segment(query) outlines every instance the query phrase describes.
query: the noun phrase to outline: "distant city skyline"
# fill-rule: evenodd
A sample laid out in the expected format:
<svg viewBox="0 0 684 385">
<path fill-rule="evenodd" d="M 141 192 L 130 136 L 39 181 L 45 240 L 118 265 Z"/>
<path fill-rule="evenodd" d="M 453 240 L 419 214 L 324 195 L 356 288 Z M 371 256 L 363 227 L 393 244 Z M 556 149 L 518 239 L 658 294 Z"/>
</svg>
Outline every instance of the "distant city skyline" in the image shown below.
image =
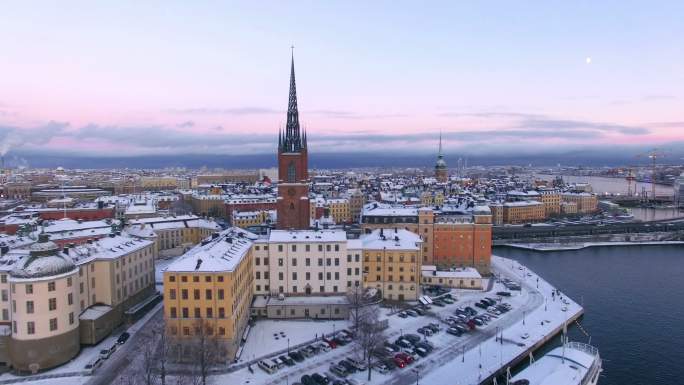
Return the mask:
<svg viewBox="0 0 684 385">
<path fill-rule="evenodd" d="M 160 2 L 120 2 L 109 4 L 84 2 L 44 4 L 4 3 L 0 39 L 3 49 L 0 70 L 0 152 L 20 157 L 37 155 L 105 157 L 151 156 L 166 157 L 185 154 L 233 156 L 276 153 L 278 129 L 285 125 L 291 44 L 295 45 L 300 121 L 307 130 L 313 161 L 318 153 L 389 153 L 436 154 L 438 135 L 442 130 L 447 161 L 454 167 L 455 157 L 528 157 L 595 152 L 599 157 L 622 151 L 636 152 L 657 146 L 679 151 L 684 147 L 684 75 L 679 64 L 684 62 L 684 50 L 676 38 L 684 35 L 681 2 L 639 3 L 607 2 L 595 3 L 431 3 L 389 2 L 299 3 L 266 2 L 247 4 Z"/>
</svg>

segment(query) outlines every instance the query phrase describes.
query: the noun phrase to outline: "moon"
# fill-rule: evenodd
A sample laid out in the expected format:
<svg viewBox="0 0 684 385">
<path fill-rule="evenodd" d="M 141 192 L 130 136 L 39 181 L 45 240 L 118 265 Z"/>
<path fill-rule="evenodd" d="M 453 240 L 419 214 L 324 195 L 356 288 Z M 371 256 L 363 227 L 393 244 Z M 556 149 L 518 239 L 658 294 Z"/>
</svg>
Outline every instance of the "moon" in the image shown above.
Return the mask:
<svg viewBox="0 0 684 385">
<path fill-rule="evenodd" d="M 592 60 L 592 58 L 590 57 L 586 57 L 585 62 L 586 60 L 586 64 L 591 64 Z"/>
</svg>

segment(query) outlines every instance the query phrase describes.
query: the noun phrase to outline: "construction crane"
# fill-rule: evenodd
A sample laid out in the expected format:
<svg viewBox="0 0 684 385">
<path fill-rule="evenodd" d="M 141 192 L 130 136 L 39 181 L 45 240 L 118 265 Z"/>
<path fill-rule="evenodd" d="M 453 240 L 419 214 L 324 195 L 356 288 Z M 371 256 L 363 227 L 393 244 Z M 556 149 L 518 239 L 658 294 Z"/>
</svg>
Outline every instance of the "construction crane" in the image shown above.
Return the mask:
<svg viewBox="0 0 684 385">
<path fill-rule="evenodd" d="M 654 203 L 656 196 L 656 187 L 655 183 L 656 179 L 656 160 L 662 158 L 666 155 L 659 148 L 655 148 L 647 152 L 637 155 L 637 158 L 647 158 L 651 160 L 652 173 L 651 178 L 651 199 Z"/>
<path fill-rule="evenodd" d="M 637 189 L 636 178 L 633 167 L 629 167 L 627 170 L 627 175 L 625 178 L 627 181 L 628 186 L 627 192 L 627 196 L 630 197 L 637 194 L 636 191 Z M 634 183 L 634 190 L 632 190 L 632 183 Z"/>
</svg>

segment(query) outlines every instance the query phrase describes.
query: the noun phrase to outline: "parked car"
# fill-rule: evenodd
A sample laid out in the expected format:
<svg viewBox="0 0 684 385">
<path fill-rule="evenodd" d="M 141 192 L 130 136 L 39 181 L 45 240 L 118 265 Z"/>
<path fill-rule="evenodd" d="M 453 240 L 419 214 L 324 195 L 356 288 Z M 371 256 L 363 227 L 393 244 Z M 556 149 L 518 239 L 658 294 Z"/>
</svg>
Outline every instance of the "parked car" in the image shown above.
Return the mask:
<svg viewBox="0 0 684 385">
<path fill-rule="evenodd" d="M 335 349 L 337 347 L 337 343 L 333 340 L 326 337 L 323 337 L 322 340 L 324 342 L 328 344 L 328 345 L 331 349 Z"/>
<path fill-rule="evenodd" d="M 415 311 L 411 309 L 405 311 L 407 315 L 408 315 L 412 317 L 417 317 L 418 315 L 419 314 Z"/>
<path fill-rule="evenodd" d="M 397 314 L 400 318 L 407 318 L 408 316 L 407 312 L 406 311 L 402 311 Z"/>
<path fill-rule="evenodd" d="M 367 367 L 362 361 L 349 357 L 345 360 L 347 361 L 353 365 L 358 371 L 363 371 L 367 369 Z"/>
<path fill-rule="evenodd" d="M 327 385 L 330 381 L 330 380 L 327 376 L 319 374 L 320 373 L 313 373 L 311 376 L 311 377 L 317 384 L 322 385 Z"/>
<path fill-rule="evenodd" d="M 290 366 L 294 366 L 295 364 L 295 360 L 285 355 L 282 355 L 277 358 L 281 359 L 279 360 L 285 363 L 285 365 Z"/>
<path fill-rule="evenodd" d="M 337 364 L 345 368 L 345 370 L 349 373 L 353 373 L 356 371 L 356 367 L 346 360 L 342 360 Z"/>
<path fill-rule="evenodd" d="M 406 362 L 402 359 L 396 356 L 394 358 L 393 356 L 393 361 L 397 368 L 403 368 L 406 366 Z"/>
<path fill-rule="evenodd" d="M 451 334 L 456 336 L 460 336 L 464 333 L 461 330 L 455 327 L 449 327 L 446 332 L 449 334 Z"/>
<path fill-rule="evenodd" d="M 427 356 L 429 352 L 425 349 L 421 347 L 416 347 L 418 348 L 415 348 L 414 352 L 420 356 L 423 357 Z"/>
<path fill-rule="evenodd" d="M 257 365 L 260 368 L 269 374 L 275 373 L 278 369 L 277 365 L 273 362 L 270 360 L 260 360 Z"/>
<path fill-rule="evenodd" d="M 85 365 L 85 369 L 91 371 L 91 372 L 95 370 L 97 368 L 102 365 L 102 361 L 103 362 L 101 358 L 98 358 L 93 361 Z"/>
<path fill-rule="evenodd" d="M 340 365 L 332 363 L 330 366 L 330 371 L 334 374 L 340 377 L 346 377 L 350 374 L 349 373 L 346 369 L 346 368 Z"/>
<path fill-rule="evenodd" d="M 316 381 L 309 375 L 303 375 L 300 380 L 300 382 L 304 385 L 318 385 Z"/>
<path fill-rule="evenodd" d="M 419 336 L 415 334 L 409 333 L 407 333 L 403 335 L 403 339 L 407 340 L 413 344 L 414 344 L 422 340 L 423 339 Z"/>
<path fill-rule="evenodd" d="M 99 355 L 101 359 L 108 359 L 110 356 L 112 352 L 108 349 L 105 349 L 101 350 Z"/>
<path fill-rule="evenodd" d="M 412 310 L 418 314 L 418 315 L 422 316 L 426 314 L 427 313 L 423 310 L 417 307 Z"/>
<path fill-rule="evenodd" d="M 407 364 L 412 364 L 410 363 L 414 362 L 414 358 L 411 355 L 404 353 L 397 353 L 394 358 L 398 358 L 402 360 Z"/>
<path fill-rule="evenodd" d="M 117 342 L 119 344 L 123 344 L 129 339 L 130 335 L 128 332 L 124 332 L 118 337 Z"/>
<path fill-rule="evenodd" d="M 510 297 L 511 295 L 511 293 L 506 291 L 500 291 L 495 293 L 497 294 L 497 295 L 506 297 Z"/>
<path fill-rule="evenodd" d="M 303 354 L 298 351 L 294 351 L 289 353 L 289 357 L 293 359 L 294 361 L 299 362 L 303 362 L 305 358 Z"/>
<path fill-rule="evenodd" d="M 377 362 L 373 367 L 375 370 L 382 374 L 388 373 L 390 369 L 389 368 L 385 363 L 381 362 Z"/>
</svg>

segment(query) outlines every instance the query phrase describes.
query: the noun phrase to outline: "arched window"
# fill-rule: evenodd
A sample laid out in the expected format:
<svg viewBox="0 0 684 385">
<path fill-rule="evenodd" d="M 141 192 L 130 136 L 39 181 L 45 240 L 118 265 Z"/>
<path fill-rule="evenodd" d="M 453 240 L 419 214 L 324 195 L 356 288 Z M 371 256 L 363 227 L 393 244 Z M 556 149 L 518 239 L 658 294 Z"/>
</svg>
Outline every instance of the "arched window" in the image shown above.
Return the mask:
<svg viewBox="0 0 684 385">
<path fill-rule="evenodd" d="M 294 162 L 291 161 L 288 166 L 287 174 L 287 178 L 288 182 L 293 183 L 295 182 L 296 176 L 296 172 Z"/>
</svg>

